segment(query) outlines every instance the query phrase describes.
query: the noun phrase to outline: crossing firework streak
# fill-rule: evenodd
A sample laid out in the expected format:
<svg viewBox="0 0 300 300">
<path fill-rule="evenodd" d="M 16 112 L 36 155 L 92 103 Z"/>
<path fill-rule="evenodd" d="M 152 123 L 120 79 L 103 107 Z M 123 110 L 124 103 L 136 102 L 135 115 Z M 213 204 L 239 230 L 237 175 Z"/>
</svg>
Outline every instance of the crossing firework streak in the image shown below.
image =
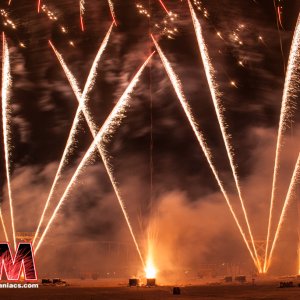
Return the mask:
<svg viewBox="0 0 300 300">
<path fill-rule="evenodd" d="M 98 144 L 98 151 L 102 159 L 106 170 L 116 195 L 125 219 L 139 254 L 141 253 L 137 242 L 131 225 L 129 219 L 127 212 L 118 187 L 112 171 L 109 165 L 109 162 L 106 154 Z M 82 96 L 79 88 L 74 77 L 66 65 L 60 53 L 56 49 L 53 45 L 51 45 L 53 50 L 57 57 L 66 75 L 69 82 L 78 101 L 80 103 Z M 92 119 L 91 112 L 85 102 L 82 107 L 83 113 L 88 125 L 94 139 L 97 134 L 97 128 L 95 124 Z"/>
<path fill-rule="evenodd" d="M 124 116 L 126 108 L 127 108 L 130 95 L 138 82 L 141 75 L 143 71 L 152 57 L 154 53 L 152 53 L 147 59 L 135 75 L 112 111 L 97 134 L 93 142 L 86 153 L 72 177 L 66 189 L 48 222 L 46 227 L 37 245 L 35 252 L 37 252 L 41 245 L 44 239 L 62 204 L 69 194 L 72 188 L 78 177 L 82 172 L 91 158 L 97 147 L 103 147 L 103 143 L 114 130 L 120 124 L 121 120 Z M 138 253 L 144 266 L 144 261 L 142 256 L 140 252 Z M 131 236 L 135 237 L 132 231 Z M 105 153 L 103 148 L 101 152 Z M 137 246 L 137 242 L 135 241 L 135 242 Z"/>
<path fill-rule="evenodd" d="M 114 6 L 111 0 L 108 0 L 108 3 L 110 10 L 113 21 L 115 25 L 116 26 L 117 26 L 116 15 L 115 16 Z"/>
</svg>

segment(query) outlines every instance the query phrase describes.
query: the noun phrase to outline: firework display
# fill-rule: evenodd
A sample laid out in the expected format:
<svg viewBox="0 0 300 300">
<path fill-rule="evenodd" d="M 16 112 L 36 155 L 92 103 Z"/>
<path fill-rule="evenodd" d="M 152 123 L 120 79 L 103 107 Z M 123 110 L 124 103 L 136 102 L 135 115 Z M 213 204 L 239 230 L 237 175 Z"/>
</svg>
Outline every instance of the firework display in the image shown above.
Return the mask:
<svg viewBox="0 0 300 300">
<path fill-rule="evenodd" d="M 218 1 L 179 0 L 98 1 L 90 0 L 38 1 L 33 3 L 6 1 L 0 5 L 0 21 L 2 28 L 1 132 L 2 136 L 2 192 L 0 196 L 0 217 L 3 241 L 0 245 L 0 280 L 27 282 L 28 274 L 43 274 L 42 283 L 48 287 L 69 286 L 60 277 L 100 280 L 122 280 L 135 294 L 135 288 L 142 287 L 159 291 L 160 286 L 174 286 L 172 294 L 177 295 L 193 281 L 197 285 L 233 286 L 251 280 L 253 288 L 257 279 L 264 284 L 287 276 L 297 282 L 280 282 L 279 287 L 298 286 L 300 267 L 300 203 L 298 198 L 300 167 L 299 117 L 300 73 L 300 4 L 295 1 L 272 0 L 268 4 L 258 0 L 242 1 L 228 0 L 221 7 Z M 18 250 L 29 249 L 25 254 Z"/>
</svg>

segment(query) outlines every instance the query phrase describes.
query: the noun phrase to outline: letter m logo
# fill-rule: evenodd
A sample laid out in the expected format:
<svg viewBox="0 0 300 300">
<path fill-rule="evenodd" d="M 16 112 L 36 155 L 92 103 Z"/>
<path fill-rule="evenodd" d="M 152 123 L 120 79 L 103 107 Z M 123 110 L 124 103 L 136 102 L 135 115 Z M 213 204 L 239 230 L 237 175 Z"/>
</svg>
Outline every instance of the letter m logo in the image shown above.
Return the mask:
<svg viewBox="0 0 300 300">
<path fill-rule="evenodd" d="M 13 259 L 10 247 L 8 243 L 0 243 L 0 280 L 2 279 L 3 271 L 4 270 L 6 276 L 8 281 L 17 281 L 20 279 L 21 271 L 23 270 L 25 276 L 25 280 L 37 280 L 36 270 L 32 248 L 32 245 L 29 243 L 19 243 L 15 256 Z"/>
</svg>

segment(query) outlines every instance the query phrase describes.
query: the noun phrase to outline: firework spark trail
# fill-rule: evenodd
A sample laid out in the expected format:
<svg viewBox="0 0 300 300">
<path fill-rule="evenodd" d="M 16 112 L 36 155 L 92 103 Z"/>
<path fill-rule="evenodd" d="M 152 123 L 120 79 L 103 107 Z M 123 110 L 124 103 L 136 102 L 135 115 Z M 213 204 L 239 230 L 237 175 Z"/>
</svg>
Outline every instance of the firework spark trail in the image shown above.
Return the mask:
<svg viewBox="0 0 300 300">
<path fill-rule="evenodd" d="M 151 58 L 154 53 L 152 53 L 143 64 L 135 75 L 123 94 L 110 114 L 97 134 L 92 144 L 89 148 L 76 170 L 71 179 L 66 189 L 54 211 L 36 247 L 35 252 L 39 249 L 50 227 L 66 197 L 68 196 L 72 188 L 78 177 L 82 172 L 100 143 L 103 143 L 108 137 L 115 129 L 120 123 L 122 118 L 124 117 L 125 111 L 128 105 L 128 101 L 131 93 L 138 82 L 141 75 Z M 131 230 L 131 234 L 137 247 L 140 258 L 144 266 L 144 261 L 133 233 Z M 126 209 L 125 208 L 124 203 L 122 203 L 122 208 Z M 102 153 L 105 153 L 105 151 L 102 147 Z M 125 222 L 129 222 L 128 216 Z M 104 161 L 108 162 L 107 157 Z M 116 187 L 116 183 L 114 180 L 114 184 Z"/>
<path fill-rule="evenodd" d="M 81 0 L 79 1 L 80 13 L 80 22 L 81 30 L 84 31 L 84 23 L 83 18 L 85 11 L 85 0 Z"/>
<path fill-rule="evenodd" d="M 16 251 L 16 239 L 15 235 L 14 214 L 12 196 L 11 184 L 10 163 L 11 143 L 10 138 L 10 119 L 9 121 L 10 113 L 10 109 L 9 105 L 10 97 L 9 98 L 11 84 L 10 67 L 9 55 L 9 51 L 5 35 L 3 32 L 3 45 L 2 80 L 2 109 L 3 131 L 4 147 L 6 172 L 7 182 L 9 201 L 11 221 L 12 231 L 13 236 L 14 248 Z"/>
<path fill-rule="evenodd" d="M 2 212 L 2 207 L 0 207 L 0 218 L 4 233 L 6 241 L 9 241 L 6 228 L 3 217 Z M 8 76 L 8 80 L 9 80 L 8 84 L 9 86 L 10 78 L 10 71 L 8 68 L 8 73 L 4 74 L 4 65 L 3 66 L 3 70 L 2 79 L 3 81 L 5 77 Z M 4 64 L 4 55 L 5 51 L 3 48 L 3 64 Z M 4 37 L 4 33 L 3 36 L 3 46 L 4 48 L 4 42 L 5 44 Z M 2 82 L 2 90 L 5 86 Z M 6 62 L 9 64 L 9 57 L 7 57 L 8 61 Z M 3 99 L 3 95 L 2 93 L 2 97 Z M 8 66 L 9 69 L 9 65 Z M 10 2 L 9 3 L 10 5 Z M 8 52 L 7 53 L 8 55 Z"/>
<path fill-rule="evenodd" d="M 41 1 L 42 0 L 38 0 L 37 6 L 37 10 L 39 14 L 40 13 Z"/>
<path fill-rule="evenodd" d="M 280 27 L 280 25 L 283 30 L 281 15 L 281 11 L 279 5 L 277 8 L 276 1 L 277 0 L 273 0 L 274 10 L 275 8 L 276 20 L 277 30 L 279 38 L 280 48 L 282 58 L 283 62 L 283 67 L 284 75 L 286 72 L 285 57 L 283 48 L 282 35 L 281 37 Z"/>
<path fill-rule="evenodd" d="M 281 28 L 284 29 L 282 19 L 282 6 L 279 4 L 277 7 L 274 0 L 274 2 L 275 8 L 278 20 L 279 23 Z"/>
<path fill-rule="evenodd" d="M 174 89 L 181 104 L 192 128 L 202 149 L 211 169 L 223 195 L 224 195 L 226 202 L 234 219 L 252 258 L 257 268 L 259 268 L 257 260 L 255 258 L 248 242 L 245 234 L 239 222 L 231 204 L 229 198 L 221 181 L 218 174 L 213 162 L 211 153 L 202 134 L 196 121 L 195 120 L 190 107 L 183 93 L 181 83 L 161 49 L 156 41 L 152 35 L 153 41 L 159 54 L 163 64 L 172 84 Z"/>
<path fill-rule="evenodd" d="M 116 15 L 115 16 L 114 6 L 111 0 L 108 0 L 108 3 L 110 10 L 113 21 L 115 25 L 116 26 L 117 26 Z"/>
<path fill-rule="evenodd" d="M 271 195 L 270 207 L 268 225 L 266 248 L 265 252 L 264 269 L 265 273 L 267 269 L 268 254 L 269 246 L 269 241 L 271 233 L 272 222 L 274 205 L 276 188 L 280 165 L 279 161 L 282 148 L 283 144 L 283 137 L 284 133 L 288 127 L 288 122 L 290 117 L 291 117 L 295 107 L 295 97 L 296 99 L 295 90 L 299 81 L 300 72 L 299 68 L 300 62 L 300 14 L 299 14 L 292 43 L 290 53 L 287 69 L 282 100 L 280 116 L 275 155 L 275 160 L 273 174 L 272 190 Z"/>
<path fill-rule="evenodd" d="M 98 144 L 98 150 L 101 157 L 110 180 L 116 195 L 122 211 L 130 232 L 134 241 L 136 247 L 139 254 L 140 252 L 139 247 L 132 229 L 127 212 L 118 187 L 112 171 L 109 165 L 109 161 L 105 153 L 102 148 Z M 53 49 L 66 75 L 69 82 L 78 101 L 80 103 L 82 95 L 78 86 L 75 78 L 70 71 L 64 61 L 61 55 L 56 49 L 52 44 Z M 97 127 L 92 119 L 91 114 L 85 102 L 82 107 L 83 113 L 88 125 L 94 139 L 96 138 L 97 132 Z M 154 54 L 152 52 L 151 56 Z"/>
<path fill-rule="evenodd" d="M 293 173 L 288 190 L 283 207 L 276 230 L 274 238 L 272 245 L 270 249 L 270 254 L 269 254 L 267 263 L 266 268 L 266 272 L 269 269 L 273 253 L 274 250 L 280 233 L 286 212 L 286 211 L 291 199 L 295 196 L 295 188 L 297 184 L 298 182 L 299 184 L 300 170 L 300 155 L 299 153 L 298 157 Z"/>
<path fill-rule="evenodd" d="M 159 0 L 160 3 L 162 7 L 169 16 L 169 12 L 166 6 L 162 0 Z"/>
<path fill-rule="evenodd" d="M 207 47 L 202 33 L 202 29 L 201 25 L 191 4 L 189 0 L 188 2 L 191 14 L 196 35 L 198 44 L 204 67 L 206 76 L 217 117 L 220 127 L 221 131 L 227 154 L 230 164 L 238 194 L 242 209 L 245 219 L 248 231 L 251 241 L 255 256 L 259 266 L 260 266 L 260 260 L 259 260 L 254 240 L 249 221 L 241 191 L 239 180 L 234 161 L 234 155 L 232 147 L 230 143 L 230 137 L 226 130 L 227 125 L 226 125 L 223 114 L 224 109 L 220 100 L 220 94 L 216 83 L 214 77 L 215 72 L 210 60 Z M 261 270 L 261 267 L 258 268 Z"/>
<path fill-rule="evenodd" d="M 283 28 L 282 22 L 281 11 L 279 6 L 277 10 L 278 16 L 278 17 L 281 28 Z"/>
<path fill-rule="evenodd" d="M 5 241 L 9 242 L 7 241 L 9 241 L 7 233 L 6 228 L 3 217 L 2 213 L 1 209 L 2 211 L 2 207 L 0 210 L 0 218 L 4 233 L 5 237 Z"/>
<path fill-rule="evenodd" d="M 82 107 L 84 106 L 88 99 L 87 95 L 91 90 L 94 84 L 96 75 L 97 75 L 97 70 L 98 64 L 107 45 L 113 26 L 111 25 L 99 49 L 92 66 L 87 79 L 82 96 L 79 103 L 69 135 L 59 166 L 57 171 L 48 197 L 37 229 L 32 243 L 35 244 L 36 239 L 39 235 L 40 229 L 44 219 L 46 211 L 53 196 L 58 180 L 60 179 L 61 173 L 67 161 L 69 155 L 75 142 L 75 138 L 78 131 L 79 124 L 82 117 Z M 72 82 L 72 86 L 79 86 L 74 78 L 74 85 Z M 79 88 L 76 92 L 77 94 L 80 93 Z M 50 45 L 53 46 L 50 41 Z"/>
</svg>

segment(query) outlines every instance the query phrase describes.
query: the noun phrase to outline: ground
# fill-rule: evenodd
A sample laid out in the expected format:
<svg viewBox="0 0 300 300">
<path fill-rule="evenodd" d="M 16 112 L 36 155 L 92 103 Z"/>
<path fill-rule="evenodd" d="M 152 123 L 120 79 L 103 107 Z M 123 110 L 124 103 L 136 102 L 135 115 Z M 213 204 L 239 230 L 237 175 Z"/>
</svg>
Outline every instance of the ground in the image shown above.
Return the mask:
<svg viewBox="0 0 300 300">
<path fill-rule="evenodd" d="M 87 281 L 70 280 L 70 286 L 64 287 L 44 286 L 40 285 L 39 289 L 0 289 L 0 299 L 11 300 L 17 299 L 27 300 L 31 299 L 52 300 L 104 300 L 162 300 L 175 299 L 188 300 L 192 299 L 211 300 L 227 299 L 252 300 L 264 299 L 265 300 L 291 300 L 300 299 L 300 287 L 286 288 L 278 288 L 280 279 L 277 280 L 256 282 L 254 286 L 250 283 L 241 284 L 233 283 L 231 284 L 209 283 L 198 285 L 192 285 L 180 286 L 181 291 L 181 295 L 172 295 L 173 286 L 161 286 L 148 288 L 144 287 L 127 287 L 125 281 L 119 281 L 109 282 L 104 280 Z"/>
</svg>

